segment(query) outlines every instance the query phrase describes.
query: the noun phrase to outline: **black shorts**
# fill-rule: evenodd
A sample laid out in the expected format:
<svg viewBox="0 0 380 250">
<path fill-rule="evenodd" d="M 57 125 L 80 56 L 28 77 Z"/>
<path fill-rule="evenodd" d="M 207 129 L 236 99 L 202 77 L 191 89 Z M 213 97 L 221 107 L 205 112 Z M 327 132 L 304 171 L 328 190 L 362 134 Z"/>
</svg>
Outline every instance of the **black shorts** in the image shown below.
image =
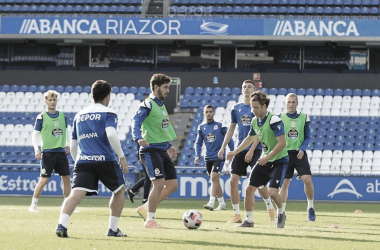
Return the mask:
<svg viewBox="0 0 380 250">
<path fill-rule="evenodd" d="M 250 163 L 246 163 L 244 159 L 248 151 L 243 151 L 237 154 L 234 158 L 231 165 L 231 173 L 236 174 L 240 176 L 246 176 L 247 174 L 247 167 L 250 166 L 251 168 L 255 165 L 257 161 L 260 157 L 262 152 L 261 148 L 260 150 L 255 150 Z"/>
<path fill-rule="evenodd" d="M 42 152 L 42 158 L 40 164 L 40 176 L 50 178 L 52 174 L 53 170 L 61 176 L 69 176 L 70 174 L 69 163 L 65 152 Z"/>
<path fill-rule="evenodd" d="M 119 165 L 116 161 L 107 161 L 109 162 L 93 163 L 86 163 L 76 164 L 74 169 L 73 180 L 73 190 L 80 190 L 87 191 L 86 196 L 96 195 L 98 194 L 99 180 L 111 191 L 116 194 L 124 185 L 124 176 L 122 170 Z"/>
<path fill-rule="evenodd" d="M 166 180 L 177 179 L 176 170 L 174 164 L 167 151 L 156 149 L 152 150 L 151 148 L 147 150 L 141 150 L 139 155 L 142 163 L 142 165 L 145 169 L 150 179 L 152 180 L 165 178 Z"/>
<path fill-rule="evenodd" d="M 263 166 L 258 164 L 258 162 L 254 167 L 250 175 L 249 185 L 256 187 L 257 187 L 268 185 L 267 184 L 270 179 L 270 183 L 269 187 L 271 188 L 275 188 L 277 189 L 282 186 L 282 184 L 287 164 L 287 162 L 269 162 Z"/>
<path fill-rule="evenodd" d="M 212 172 L 220 173 L 222 170 L 224 165 L 224 161 L 219 159 L 220 160 L 216 160 L 208 161 L 206 163 L 207 172 L 210 177 Z"/>
<path fill-rule="evenodd" d="M 307 175 L 311 175 L 310 165 L 308 160 L 308 156 L 305 150 L 304 155 L 302 159 L 298 159 L 297 157 L 298 151 L 288 151 L 289 158 L 289 162 L 287 168 L 285 176 L 286 179 L 290 179 L 293 177 L 294 173 L 294 169 L 296 169 L 298 174 L 298 176 Z"/>
</svg>

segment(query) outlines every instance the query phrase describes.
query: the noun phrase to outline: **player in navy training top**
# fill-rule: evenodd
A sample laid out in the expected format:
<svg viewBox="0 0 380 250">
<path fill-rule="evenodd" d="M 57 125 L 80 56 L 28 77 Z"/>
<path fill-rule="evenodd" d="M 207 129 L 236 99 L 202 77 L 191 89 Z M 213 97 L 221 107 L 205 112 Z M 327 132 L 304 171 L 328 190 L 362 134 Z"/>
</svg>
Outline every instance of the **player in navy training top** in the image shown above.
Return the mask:
<svg viewBox="0 0 380 250">
<path fill-rule="evenodd" d="M 237 103 L 231 111 L 231 123 L 221 148 L 218 154 L 218 158 L 224 158 L 224 148 L 230 140 L 232 138 L 236 125 L 238 125 L 239 134 L 238 135 L 238 147 L 249 133 L 251 125 L 251 122 L 254 116 L 250 106 L 251 102 L 250 99 L 251 95 L 255 90 L 255 86 L 253 80 L 245 80 L 242 85 L 242 94 L 244 95 L 244 99 L 243 103 Z M 247 175 L 247 166 L 253 167 L 261 155 L 261 144 L 256 145 L 252 144 L 234 157 L 231 166 L 231 178 L 230 182 L 231 196 L 231 200 L 234 212 L 234 216 L 227 222 L 234 223 L 241 223 L 242 221 L 240 213 L 240 208 L 239 204 L 240 200 L 240 195 L 238 186 L 240 177 Z M 270 216 L 270 223 L 275 223 L 275 218 L 276 214 L 270 198 L 268 189 L 266 186 L 258 191 L 263 198 Z"/>
<path fill-rule="evenodd" d="M 85 196 L 97 195 L 98 191 L 98 184 L 99 180 L 113 193 L 110 202 L 110 209 L 109 228 L 107 236 L 120 237 L 126 237 L 127 235 L 122 233 L 117 226 L 124 204 L 124 193 L 125 189 L 123 173 L 127 173 L 128 169 L 128 165 L 119 141 L 116 130 L 118 121 L 117 114 L 111 109 L 107 107 L 109 103 L 112 89 L 108 82 L 101 80 L 97 80 L 92 86 L 91 92 L 94 103 L 79 112 L 74 118 L 71 144 L 71 153 L 75 163 L 72 192 L 62 205 L 59 223 L 56 229 L 57 236 L 62 237 L 68 237 L 67 232 L 68 220 L 75 208 Z M 115 151 L 120 161 L 121 168 L 115 157 L 114 153 Z"/>
<path fill-rule="evenodd" d="M 201 153 L 201 149 L 204 141 L 206 148 L 206 152 L 205 159 L 207 171 L 211 179 L 211 189 L 210 200 L 204 207 L 212 211 L 214 210 L 214 205 L 217 196 L 219 202 L 219 206 L 215 210 L 226 210 L 226 205 L 224 201 L 222 190 L 219 181 L 219 175 L 223 168 L 224 164 L 224 159 L 218 159 L 218 153 L 223 143 L 224 137 L 227 132 L 227 128 L 222 126 L 222 123 L 214 120 L 214 113 L 215 115 L 214 107 L 210 105 L 206 105 L 204 108 L 204 115 L 206 119 L 206 122 L 200 125 L 199 125 L 197 133 L 196 146 L 195 144 L 196 157 L 194 161 L 195 164 L 199 164 L 199 160 Z M 233 140 L 230 140 L 228 145 L 231 151 L 234 149 Z"/>
</svg>

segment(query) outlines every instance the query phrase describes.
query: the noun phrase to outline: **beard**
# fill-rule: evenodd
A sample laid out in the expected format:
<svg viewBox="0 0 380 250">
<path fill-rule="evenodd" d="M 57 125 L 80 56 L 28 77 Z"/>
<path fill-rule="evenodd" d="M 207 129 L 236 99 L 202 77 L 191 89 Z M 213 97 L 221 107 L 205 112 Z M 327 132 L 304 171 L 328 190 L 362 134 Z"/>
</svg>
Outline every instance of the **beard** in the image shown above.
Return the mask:
<svg viewBox="0 0 380 250">
<path fill-rule="evenodd" d="M 159 88 L 158 91 L 158 98 L 163 101 L 164 101 L 165 97 L 161 90 Z"/>
</svg>

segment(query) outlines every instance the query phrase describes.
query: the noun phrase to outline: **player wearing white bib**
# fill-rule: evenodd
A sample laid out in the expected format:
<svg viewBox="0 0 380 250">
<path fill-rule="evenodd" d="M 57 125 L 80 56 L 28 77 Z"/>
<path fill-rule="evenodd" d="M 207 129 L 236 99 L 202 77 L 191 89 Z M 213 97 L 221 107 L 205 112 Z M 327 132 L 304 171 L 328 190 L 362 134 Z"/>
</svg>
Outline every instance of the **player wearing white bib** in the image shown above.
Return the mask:
<svg viewBox="0 0 380 250">
<path fill-rule="evenodd" d="M 70 216 L 76 207 L 85 196 L 97 195 L 98 191 L 98 184 L 99 180 L 113 193 L 110 202 L 110 209 L 109 228 L 107 236 L 120 237 L 126 237 L 117 226 L 124 204 L 124 192 L 125 190 L 123 173 L 127 173 L 128 169 L 128 165 L 120 144 L 116 131 L 118 119 L 116 113 L 111 109 L 107 107 L 109 103 L 112 89 L 109 83 L 102 80 L 98 80 L 92 86 L 91 92 L 94 103 L 88 107 L 80 111 L 74 118 L 71 145 L 71 153 L 74 160 L 75 158 L 75 165 L 72 192 L 62 205 L 59 223 L 56 229 L 57 236 L 62 237 L 68 237 L 67 232 L 68 221 Z M 121 168 L 114 156 L 115 151 L 120 161 Z"/>
</svg>

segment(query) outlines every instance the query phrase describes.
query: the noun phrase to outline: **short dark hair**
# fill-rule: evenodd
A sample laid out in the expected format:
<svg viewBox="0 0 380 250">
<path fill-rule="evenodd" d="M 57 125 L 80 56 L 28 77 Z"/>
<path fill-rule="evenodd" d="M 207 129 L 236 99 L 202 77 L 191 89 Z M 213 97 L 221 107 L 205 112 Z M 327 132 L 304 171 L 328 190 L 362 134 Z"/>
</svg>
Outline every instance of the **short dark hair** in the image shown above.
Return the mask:
<svg viewBox="0 0 380 250">
<path fill-rule="evenodd" d="M 253 80 L 247 79 L 248 80 L 244 80 L 243 83 L 244 84 L 245 83 L 249 83 L 254 85 L 255 87 L 255 84 Z"/>
<path fill-rule="evenodd" d="M 111 93 L 112 89 L 111 84 L 106 81 L 102 80 L 97 80 L 92 84 L 91 93 L 95 103 L 98 103 L 102 101 Z"/>
<path fill-rule="evenodd" d="M 154 89 L 154 86 L 157 85 L 159 87 L 163 84 L 169 83 L 170 84 L 172 80 L 171 77 L 168 76 L 164 74 L 158 73 L 153 75 L 150 80 L 150 87 L 153 93 Z"/>
<path fill-rule="evenodd" d="M 214 112 L 215 110 L 215 108 L 211 105 L 207 104 L 209 105 L 204 106 L 204 110 L 208 108 L 212 108 Z"/>
<path fill-rule="evenodd" d="M 270 99 L 267 96 L 263 91 L 259 90 L 260 91 L 257 91 L 253 93 L 252 92 L 251 98 L 251 102 L 256 101 L 258 101 L 259 102 L 261 106 L 266 105 L 266 107 L 268 107 L 270 103 Z"/>
</svg>

